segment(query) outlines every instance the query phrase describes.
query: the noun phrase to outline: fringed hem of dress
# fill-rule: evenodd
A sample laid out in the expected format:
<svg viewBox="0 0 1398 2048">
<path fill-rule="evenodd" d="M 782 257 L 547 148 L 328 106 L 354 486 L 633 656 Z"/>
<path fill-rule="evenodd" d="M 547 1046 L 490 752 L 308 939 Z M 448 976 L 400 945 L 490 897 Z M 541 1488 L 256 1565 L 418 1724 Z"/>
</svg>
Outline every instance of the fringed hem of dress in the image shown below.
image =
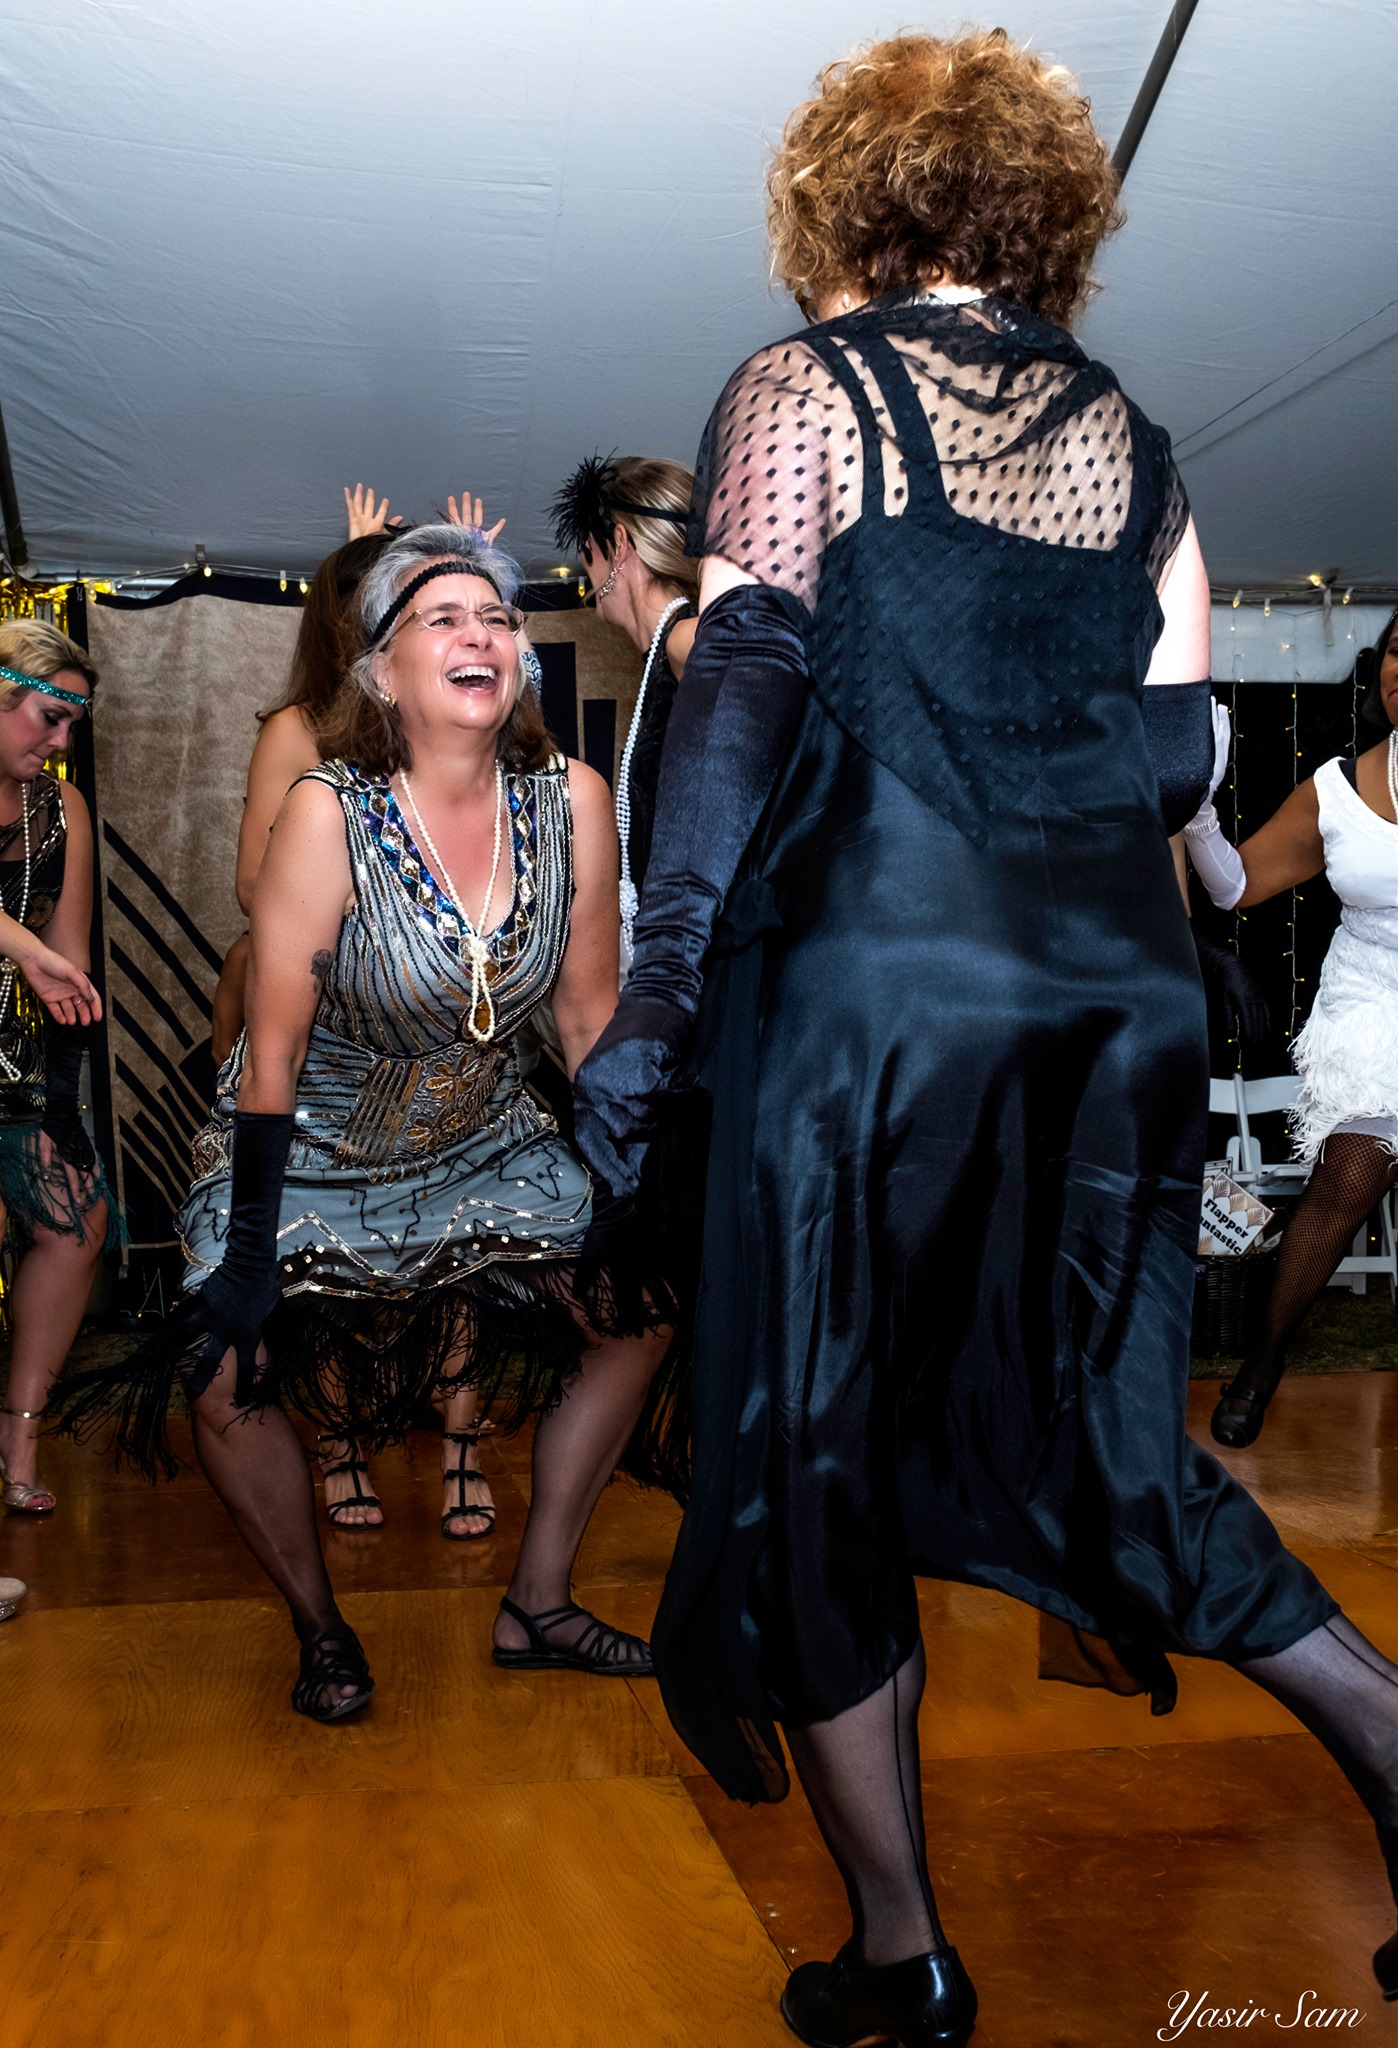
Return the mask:
<svg viewBox="0 0 1398 2048">
<path fill-rule="evenodd" d="M 251 1412 L 277 1403 L 297 1411 L 328 1435 L 353 1436 L 372 1453 L 406 1438 L 427 1398 L 473 1389 L 506 1434 L 557 1405 L 584 1361 L 591 1330 L 600 1336 L 632 1336 L 675 1323 L 675 1305 L 666 1290 L 625 1287 L 579 1260 L 530 1265 L 526 1277 L 503 1265 L 485 1266 L 466 1279 L 387 1302 L 306 1291 L 286 1295 L 265 1327 L 266 1360 L 237 1398 Z M 177 1381 L 211 1377 L 216 1364 L 191 1294 L 126 1361 L 62 1380 L 53 1400 L 59 1431 L 85 1443 L 112 1423 L 114 1459 L 132 1463 L 151 1481 L 180 1469 L 167 1424 Z M 620 1467 L 636 1480 L 679 1491 L 687 1469 L 689 1428 L 684 1345 L 672 1342 L 651 1386 Z"/>
<path fill-rule="evenodd" d="M 77 1174 L 77 1193 L 70 1174 L 59 1159 L 46 1164 L 41 1152 L 41 1127 L 38 1122 L 0 1126 L 0 1201 L 5 1207 L 5 1237 L 21 1249 L 28 1249 L 38 1228 L 77 1238 L 84 1237 L 88 1216 L 103 1201 L 107 1208 L 107 1225 L 103 1246 L 104 1253 L 120 1248 L 127 1235 L 116 1198 L 99 1163 L 91 1174 Z"/>
</svg>

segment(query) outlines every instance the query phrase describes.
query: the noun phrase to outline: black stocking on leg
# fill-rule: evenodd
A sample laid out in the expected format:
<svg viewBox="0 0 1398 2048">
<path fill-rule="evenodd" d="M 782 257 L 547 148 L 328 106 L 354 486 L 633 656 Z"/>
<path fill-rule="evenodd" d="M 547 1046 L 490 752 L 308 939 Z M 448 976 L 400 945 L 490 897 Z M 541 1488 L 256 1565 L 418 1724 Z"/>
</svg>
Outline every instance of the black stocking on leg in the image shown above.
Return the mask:
<svg viewBox="0 0 1398 2048">
<path fill-rule="evenodd" d="M 320 1545 L 313 1487 L 303 1446 L 281 1408 L 241 1409 L 233 1402 L 234 1360 L 230 1350 L 207 1389 L 191 1402 L 194 1444 L 202 1468 L 253 1555 L 285 1599 L 302 1648 L 301 1675 L 292 1697 L 297 1709 L 319 1719 L 338 1718 L 365 1703 L 373 1688 L 358 1640 L 338 1613 Z"/>
<path fill-rule="evenodd" d="M 911 1656 L 875 1694 L 830 1720 L 784 1729 L 791 1755 L 825 1841 L 846 1887 L 853 1927 L 851 1940 L 832 1964 L 803 1964 L 788 1980 L 781 2007 L 788 2023 L 803 2040 L 833 2048 L 878 2036 L 895 2038 L 908 2048 L 960 2048 L 975 2027 L 976 1995 L 954 1949 L 947 1948 L 929 1879 L 921 1798 L 917 1718 L 925 1680 L 925 1658 L 920 1640 Z"/>
<path fill-rule="evenodd" d="M 1214 1439 L 1236 1449 L 1254 1443 L 1261 1429 L 1264 1411 L 1284 1372 L 1286 1348 L 1300 1322 L 1328 1282 L 1354 1236 L 1391 1185 L 1398 1166 L 1387 1146 L 1377 1138 L 1357 1133 L 1342 1133 L 1329 1137 L 1284 1236 L 1268 1310 L 1267 1334 L 1263 1343 L 1247 1357 L 1215 1408 L 1211 1424 Z"/>
<path fill-rule="evenodd" d="M 1242 1662 L 1236 1667 L 1282 1702 L 1322 1743 L 1342 1769 L 1374 1820 L 1394 1897 L 1398 1902 L 1398 1670 L 1341 1614 L 1278 1655 Z M 1398 1937 L 1395 1933 L 1376 1953 L 1373 1964 L 1386 1999 L 1398 1998 Z"/>
<path fill-rule="evenodd" d="M 827 1721 L 784 1729 L 787 1744 L 823 1838 L 844 1882 L 852 1915 L 852 1948 L 860 1962 L 879 1966 L 945 1947 L 928 1872 L 921 1796 L 917 1718 L 925 1681 L 925 1656 L 920 1640 L 911 1656 L 874 1695 Z"/>
</svg>

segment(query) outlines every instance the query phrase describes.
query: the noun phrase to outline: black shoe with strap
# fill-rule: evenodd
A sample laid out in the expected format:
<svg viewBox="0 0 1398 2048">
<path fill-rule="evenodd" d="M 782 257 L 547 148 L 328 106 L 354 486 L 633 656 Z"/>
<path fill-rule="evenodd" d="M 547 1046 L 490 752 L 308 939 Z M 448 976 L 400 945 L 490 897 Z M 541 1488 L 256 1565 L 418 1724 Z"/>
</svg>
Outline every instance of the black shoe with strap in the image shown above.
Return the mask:
<svg viewBox="0 0 1398 2048">
<path fill-rule="evenodd" d="M 614 1629 L 573 1602 L 531 1616 L 506 1597 L 501 1599 L 500 1608 L 524 1629 L 529 1639 L 528 1647 L 519 1649 L 495 1647 L 492 1654 L 496 1665 L 509 1669 L 573 1669 L 593 1674 L 633 1677 L 654 1675 L 649 1644 L 642 1638 Z M 575 1617 L 582 1617 L 587 1624 L 571 1642 L 549 1643 L 549 1633 Z"/>
<path fill-rule="evenodd" d="M 352 1494 L 336 1502 L 325 1501 L 327 1518 L 335 1528 L 351 1531 L 366 1531 L 383 1527 L 382 1504 L 378 1496 L 360 1484 L 362 1479 L 367 1479 L 369 1469 L 355 1440 L 322 1435 L 317 1441 L 322 1480 L 345 1474 L 350 1475 L 354 1489 Z M 365 1508 L 379 1509 L 379 1522 L 347 1519 L 351 1513 Z M 345 1444 L 345 1457 L 337 1462 L 325 1463 L 329 1455 L 324 1446 Z"/>
<path fill-rule="evenodd" d="M 457 1496 L 455 1504 L 445 1509 L 441 1518 L 441 1533 L 445 1539 L 457 1541 L 483 1540 L 492 1534 L 496 1516 L 496 1508 L 492 1499 L 468 1501 L 466 1497 L 467 1482 L 473 1481 L 489 1495 L 489 1481 L 479 1467 L 468 1467 L 467 1460 L 469 1449 L 478 1447 L 482 1435 L 490 1432 L 490 1424 L 476 1424 L 462 1430 L 444 1430 L 443 1444 L 464 1447 L 457 1462 L 451 1466 L 443 1465 L 442 1475 L 445 1482 L 455 1482 Z M 470 1530 L 453 1529 L 450 1524 L 467 1516 L 478 1517 L 485 1521 L 486 1527 Z"/>
<path fill-rule="evenodd" d="M 313 1635 L 301 1638 L 300 1673 L 290 1699 L 295 1710 L 322 1723 L 340 1720 L 364 1707 L 376 1688 L 361 1643 L 349 1625 L 339 1621 Z"/>
<path fill-rule="evenodd" d="M 793 2032 L 811 2048 L 853 2048 L 853 2044 L 874 2041 L 898 2042 L 901 2048 L 963 2048 L 974 2030 L 977 2008 L 976 1992 L 954 1949 L 916 1956 L 884 1967 L 860 1964 L 846 1947 L 832 1963 L 812 1962 L 793 1970 L 781 2000 L 782 2015 Z"/>
</svg>

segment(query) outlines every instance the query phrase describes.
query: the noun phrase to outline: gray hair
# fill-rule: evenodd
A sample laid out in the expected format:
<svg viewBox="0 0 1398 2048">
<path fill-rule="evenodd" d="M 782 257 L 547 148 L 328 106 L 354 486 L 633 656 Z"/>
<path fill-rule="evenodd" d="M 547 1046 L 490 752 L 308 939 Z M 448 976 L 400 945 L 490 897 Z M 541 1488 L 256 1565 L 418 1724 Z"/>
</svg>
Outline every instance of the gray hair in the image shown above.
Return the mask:
<svg viewBox="0 0 1398 2048">
<path fill-rule="evenodd" d="M 480 530 L 444 523 L 420 525 L 394 538 L 379 555 L 359 586 L 359 611 L 366 635 L 371 633 L 403 587 L 427 564 L 445 560 L 459 565 L 460 573 L 481 577 L 493 586 L 504 603 L 513 604 L 524 575 L 515 559 L 491 544 Z M 383 650 L 381 646 L 367 649 L 349 666 L 348 682 L 375 698 L 379 695 L 373 664 Z"/>
<path fill-rule="evenodd" d="M 504 603 L 513 604 L 524 575 L 515 559 L 490 544 L 479 530 L 444 523 L 420 525 L 390 541 L 362 580 L 359 595 L 361 617 L 366 631 L 371 631 L 405 583 L 425 565 L 442 559 L 459 562 L 461 573 L 480 576 L 491 583 Z"/>
</svg>

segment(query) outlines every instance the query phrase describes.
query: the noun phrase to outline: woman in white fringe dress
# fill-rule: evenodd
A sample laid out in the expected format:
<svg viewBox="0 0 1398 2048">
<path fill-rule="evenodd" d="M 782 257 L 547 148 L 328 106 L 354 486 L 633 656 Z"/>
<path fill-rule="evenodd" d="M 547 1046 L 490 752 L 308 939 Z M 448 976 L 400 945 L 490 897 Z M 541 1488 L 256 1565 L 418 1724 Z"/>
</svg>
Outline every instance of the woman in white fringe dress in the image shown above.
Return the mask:
<svg viewBox="0 0 1398 2048">
<path fill-rule="evenodd" d="M 1374 648 L 1375 683 L 1364 715 L 1389 728 L 1387 739 L 1355 757 L 1335 757 L 1299 786 L 1263 828 L 1236 850 L 1223 836 L 1210 798 L 1185 831 L 1189 856 L 1214 902 L 1223 909 L 1250 907 L 1324 872 L 1342 905 L 1341 921 L 1327 953 L 1310 1019 L 1294 1043 L 1293 1056 L 1301 1087 L 1292 1125 L 1296 1153 L 1313 1171 L 1284 1237 L 1263 1340 L 1248 1354 L 1238 1375 L 1224 1387 L 1210 1424 L 1215 1440 L 1238 1449 L 1254 1442 L 1285 1368 L 1287 1344 L 1357 1232 L 1398 1175 L 1398 631 L 1395 611 Z"/>
</svg>

